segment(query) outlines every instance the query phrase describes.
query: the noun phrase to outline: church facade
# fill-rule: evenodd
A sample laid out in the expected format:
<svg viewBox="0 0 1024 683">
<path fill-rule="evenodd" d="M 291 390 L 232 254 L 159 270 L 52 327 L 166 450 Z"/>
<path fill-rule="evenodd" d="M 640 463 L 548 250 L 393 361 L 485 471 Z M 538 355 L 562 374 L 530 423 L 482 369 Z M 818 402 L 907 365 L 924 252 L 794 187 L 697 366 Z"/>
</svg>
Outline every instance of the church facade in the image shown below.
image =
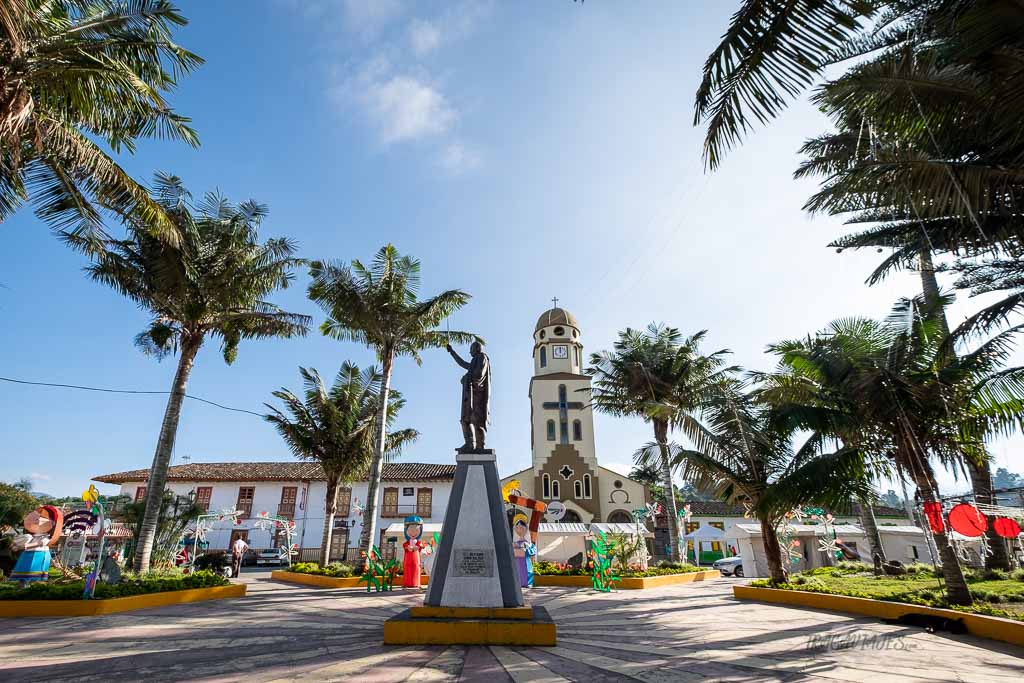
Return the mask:
<svg viewBox="0 0 1024 683">
<path fill-rule="evenodd" d="M 553 308 L 544 312 L 537 321 L 533 337 L 534 374 L 530 381 L 532 467 L 503 478 L 502 483 L 516 479 L 523 494 L 545 502 L 560 501 L 566 506 L 566 513 L 560 522 L 630 522 L 632 510 L 644 506 L 650 498 L 645 485 L 599 465 L 589 390 L 592 378 L 584 373 L 584 357 L 580 326 L 575 317 L 565 309 Z"/>
</svg>

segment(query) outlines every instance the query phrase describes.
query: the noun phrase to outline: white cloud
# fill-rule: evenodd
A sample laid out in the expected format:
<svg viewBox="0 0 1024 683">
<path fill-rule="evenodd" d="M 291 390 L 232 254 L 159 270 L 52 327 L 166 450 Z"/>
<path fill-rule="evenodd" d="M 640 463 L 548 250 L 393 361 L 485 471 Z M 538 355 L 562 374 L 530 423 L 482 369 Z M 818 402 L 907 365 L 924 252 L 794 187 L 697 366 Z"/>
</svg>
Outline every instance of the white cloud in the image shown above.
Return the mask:
<svg viewBox="0 0 1024 683">
<path fill-rule="evenodd" d="M 357 33 L 366 38 L 372 38 L 393 21 L 397 19 L 403 10 L 402 3 L 398 0 L 344 0 L 344 14 L 346 27 L 352 32 Z"/>
<path fill-rule="evenodd" d="M 49 475 L 44 473 L 35 472 L 30 473 L 28 478 L 34 482 L 39 481 L 49 481 L 53 478 Z"/>
<path fill-rule="evenodd" d="M 420 138 L 446 132 L 457 118 L 457 114 L 443 94 L 431 85 L 410 76 L 395 76 L 371 83 L 361 96 L 367 111 L 380 132 L 382 141 L 387 144 Z"/>
<path fill-rule="evenodd" d="M 602 464 L 602 467 L 628 477 L 629 472 L 633 469 L 633 465 L 629 463 L 615 462 L 607 462 Z"/>
<path fill-rule="evenodd" d="M 409 37 L 410 45 L 415 55 L 419 57 L 423 57 L 437 49 L 441 45 L 442 35 L 440 29 L 433 23 L 429 21 L 419 19 L 415 19 L 410 23 L 409 30 Z"/>
<path fill-rule="evenodd" d="M 442 166 L 448 171 L 454 174 L 458 174 L 478 168 L 482 162 L 479 153 L 459 142 L 455 142 L 446 146 L 443 152 L 440 162 Z"/>
</svg>

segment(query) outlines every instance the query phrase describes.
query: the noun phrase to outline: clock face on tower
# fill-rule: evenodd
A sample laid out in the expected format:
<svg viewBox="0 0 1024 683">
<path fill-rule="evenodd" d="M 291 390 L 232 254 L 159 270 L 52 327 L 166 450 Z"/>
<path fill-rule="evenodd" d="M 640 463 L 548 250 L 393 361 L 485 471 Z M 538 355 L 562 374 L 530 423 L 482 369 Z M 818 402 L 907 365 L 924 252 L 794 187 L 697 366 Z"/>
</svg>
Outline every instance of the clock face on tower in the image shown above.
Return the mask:
<svg viewBox="0 0 1024 683">
<path fill-rule="evenodd" d="M 552 357 L 555 359 L 564 359 L 568 358 L 568 347 L 565 345 L 554 345 L 552 348 Z"/>
</svg>

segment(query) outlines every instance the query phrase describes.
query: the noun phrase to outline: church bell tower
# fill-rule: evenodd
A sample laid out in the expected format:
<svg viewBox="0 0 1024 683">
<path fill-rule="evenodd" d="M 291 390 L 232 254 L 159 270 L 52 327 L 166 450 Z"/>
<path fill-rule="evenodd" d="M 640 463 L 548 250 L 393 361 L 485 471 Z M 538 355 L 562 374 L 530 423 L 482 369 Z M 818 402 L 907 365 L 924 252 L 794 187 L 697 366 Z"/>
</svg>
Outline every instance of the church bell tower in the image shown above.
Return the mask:
<svg viewBox="0 0 1024 683">
<path fill-rule="evenodd" d="M 601 521 L 597 463 L 589 391 L 591 378 L 583 373 L 583 349 L 579 324 L 571 312 L 556 306 L 541 314 L 535 327 L 533 351 L 535 371 L 530 383 L 529 397 L 531 402 L 533 487 L 535 497 L 545 501 L 559 500 L 567 505 L 566 521 Z"/>
</svg>

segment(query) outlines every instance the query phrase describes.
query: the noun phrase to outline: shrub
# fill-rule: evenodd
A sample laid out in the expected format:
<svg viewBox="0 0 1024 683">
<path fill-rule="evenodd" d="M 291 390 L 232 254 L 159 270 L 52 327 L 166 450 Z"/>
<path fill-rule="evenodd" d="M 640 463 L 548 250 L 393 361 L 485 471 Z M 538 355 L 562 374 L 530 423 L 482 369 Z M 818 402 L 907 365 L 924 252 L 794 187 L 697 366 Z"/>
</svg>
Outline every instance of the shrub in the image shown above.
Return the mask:
<svg viewBox="0 0 1024 683">
<path fill-rule="evenodd" d="M 114 585 L 103 583 L 97 583 L 94 596 L 98 600 L 154 593 L 229 585 L 228 581 L 219 575 L 208 571 L 200 571 L 186 576 L 164 577 L 148 577 L 126 580 Z M 81 600 L 84 592 L 84 581 L 76 581 L 62 584 L 52 583 L 33 583 L 20 590 L 15 583 L 0 583 L 0 600 Z"/>
<path fill-rule="evenodd" d="M 231 565 L 231 561 L 226 553 L 209 553 L 201 555 L 195 559 L 193 567 L 197 570 L 219 571 Z"/>
<path fill-rule="evenodd" d="M 980 575 L 980 579 L 986 581 L 1008 580 L 1008 574 L 1006 571 L 999 569 L 986 569 L 979 572 L 975 572 L 976 575 Z"/>
<path fill-rule="evenodd" d="M 1024 582 L 1024 569 L 1017 569 L 1010 574 L 1010 578 L 1014 580 Z"/>
<path fill-rule="evenodd" d="M 345 578 L 354 576 L 355 572 L 354 568 L 348 565 L 338 562 L 333 562 L 322 568 L 319 564 L 310 562 L 300 562 L 294 563 L 288 571 L 300 573 L 324 576 L 338 578 Z"/>
</svg>

